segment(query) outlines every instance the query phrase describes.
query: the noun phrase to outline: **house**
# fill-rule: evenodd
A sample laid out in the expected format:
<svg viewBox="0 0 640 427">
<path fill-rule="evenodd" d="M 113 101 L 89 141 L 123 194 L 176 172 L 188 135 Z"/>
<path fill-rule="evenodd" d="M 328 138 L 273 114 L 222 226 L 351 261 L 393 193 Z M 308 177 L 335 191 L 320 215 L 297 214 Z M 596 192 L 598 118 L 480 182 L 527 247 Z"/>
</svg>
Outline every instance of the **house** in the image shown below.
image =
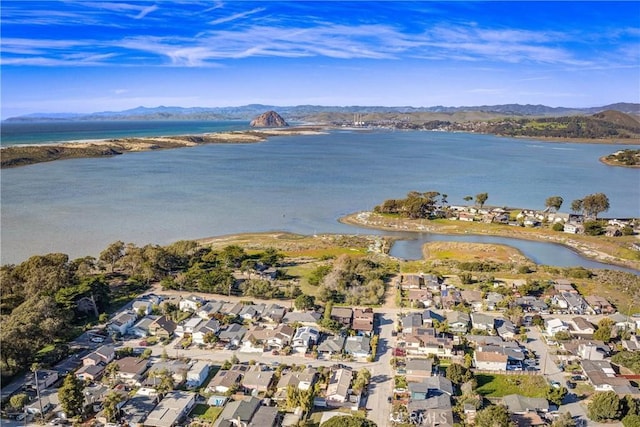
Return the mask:
<svg viewBox="0 0 640 427">
<path fill-rule="evenodd" d="M 352 324 L 353 312 L 352 308 L 348 307 L 333 307 L 330 315 L 331 319 L 343 325 L 343 327 L 351 329 Z"/>
<path fill-rule="evenodd" d="M 192 317 L 178 324 L 174 332 L 176 336 L 182 337 L 185 335 L 190 335 L 196 330 L 198 326 L 203 320 L 202 318 L 198 317 Z"/>
<path fill-rule="evenodd" d="M 566 233 L 573 234 L 580 234 L 584 233 L 584 226 L 581 224 L 576 223 L 572 222 L 568 222 L 564 224 L 564 229 L 562 230 Z"/>
<path fill-rule="evenodd" d="M 304 326 L 312 326 L 317 325 L 317 322 L 322 318 L 322 314 L 321 314 L 313 310 L 308 311 L 294 311 L 286 313 L 282 321 L 284 323 L 291 324 L 295 323 L 299 323 Z"/>
<path fill-rule="evenodd" d="M 197 361 L 191 365 L 186 375 L 186 386 L 193 388 L 200 387 L 208 377 L 210 365 L 205 361 Z"/>
<path fill-rule="evenodd" d="M 444 427 L 453 427 L 454 423 L 450 396 L 444 393 L 431 396 L 425 399 L 411 399 L 407 406 L 410 419 L 415 420 L 415 424 L 420 425 L 424 425 Z"/>
<path fill-rule="evenodd" d="M 37 398 L 32 401 L 25 406 L 24 411 L 29 414 L 36 415 L 45 414 L 53 410 L 59 406 L 60 402 L 58 393 L 58 389 L 49 389 L 43 390 L 39 393 L 39 398 Z M 2 424 L 5 424 L 4 420 Z"/>
<path fill-rule="evenodd" d="M 602 342 L 597 342 L 590 341 L 586 342 L 580 342 L 577 352 L 582 360 L 603 360 L 608 357 L 611 351 L 609 347 Z"/>
<path fill-rule="evenodd" d="M 255 366 L 254 368 L 246 372 L 241 382 L 243 387 L 248 390 L 259 392 L 266 392 L 271 384 L 273 380 L 274 376 L 274 372 L 271 370 L 265 370 L 260 366 Z"/>
<path fill-rule="evenodd" d="M 273 349 L 280 350 L 291 343 L 294 334 L 294 330 L 291 326 L 280 324 L 274 328 L 275 327 L 266 327 L 261 325 L 252 327 L 246 334 L 243 340 L 241 352 L 262 352 L 266 350 Z"/>
<path fill-rule="evenodd" d="M 126 424 L 126 425 L 134 427 L 143 426 L 147 417 L 159 402 L 157 396 L 140 394 L 136 394 L 127 400 L 120 409 L 121 416 L 120 421 Z"/>
<path fill-rule="evenodd" d="M 370 342 L 369 337 L 363 336 L 351 336 L 346 338 L 344 349 L 345 353 L 349 354 L 357 358 L 363 358 L 368 357 L 371 351 Z"/>
<path fill-rule="evenodd" d="M 198 325 L 192 334 L 192 341 L 197 344 L 205 344 L 205 336 L 211 336 L 206 334 L 211 334 L 215 335 L 219 332 L 220 328 L 220 322 L 217 320 L 212 318 L 202 322 L 198 324 Z"/>
<path fill-rule="evenodd" d="M 555 282 L 553 288 L 557 294 L 558 293 L 568 292 L 571 293 L 578 293 L 571 281 L 564 279 L 557 279 L 553 281 Z"/>
<path fill-rule="evenodd" d="M 228 402 L 218 417 L 212 427 L 224 427 L 237 426 L 248 427 L 255 415 L 262 406 L 261 403 L 261 399 L 254 397 L 244 397 L 243 399 Z M 269 427 L 267 423 L 265 426 Z"/>
<path fill-rule="evenodd" d="M 483 305 L 482 292 L 474 290 L 462 290 L 461 293 L 461 297 L 464 302 L 471 306 L 474 311 L 478 311 L 482 310 Z"/>
<path fill-rule="evenodd" d="M 635 320 L 627 316 L 620 313 L 616 313 L 607 317 L 614 322 L 614 324 L 618 329 L 627 330 L 635 330 L 637 326 Z"/>
<path fill-rule="evenodd" d="M 137 299 L 132 302 L 132 308 L 133 312 L 134 312 L 142 317 L 146 316 L 151 314 L 153 305 L 151 301 L 144 299 Z"/>
<path fill-rule="evenodd" d="M 578 315 L 582 314 L 586 312 L 588 308 L 587 304 L 583 298 L 575 292 L 563 292 L 558 295 L 554 296 L 553 300 L 556 304 L 562 308 L 568 309 L 569 313 Z"/>
<path fill-rule="evenodd" d="M 52 386 L 52 385 L 58 381 L 59 375 L 57 371 L 53 370 L 42 369 L 38 369 L 35 373 L 29 373 L 27 376 L 28 380 L 25 384 L 26 387 L 41 391 Z M 37 385 L 36 382 L 36 377 L 37 379 Z"/>
<path fill-rule="evenodd" d="M 317 370 L 312 367 L 308 367 L 300 371 L 293 371 L 283 372 L 277 385 L 277 390 L 280 392 L 284 391 L 286 394 L 286 390 L 290 385 L 304 391 L 309 390 L 313 385 L 317 378 Z"/>
<path fill-rule="evenodd" d="M 434 323 L 441 323 L 445 320 L 443 316 L 436 312 L 432 310 L 427 309 L 421 313 L 422 321 L 423 326 L 434 327 Z"/>
<path fill-rule="evenodd" d="M 440 291 L 440 301 L 443 308 L 449 310 L 453 308 L 453 307 L 462 303 L 462 298 L 460 293 L 461 292 L 454 288 L 445 288 Z"/>
<path fill-rule="evenodd" d="M 477 369 L 481 370 L 496 371 L 507 371 L 507 366 L 508 356 L 504 354 L 484 351 L 480 350 L 476 350 L 474 353 L 474 365 Z"/>
<path fill-rule="evenodd" d="M 409 358 L 406 362 L 405 366 L 406 376 L 407 381 L 421 381 L 425 378 L 431 377 L 433 370 L 433 359 L 421 358 Z"/>
<path fill-rule="evenodd" d="M 518 329 L 510 320 L 506 319 L 496 319 L 496 330 L 498 334 L 502 339 L 507 340 L 515 340 L 518 333 Z"/>
<path fill-rule="evenodd" d="M 144 426 L 157 427 L 170 427 L 174 426 L 188 414 L 196 402 L 196 394 L 183 391 L 169 391 L 153 410 L 149 413 L 144 422 Z"/>
<path fill-rule="evenodd" d="M 353 375 L 351 368 L 340 368 L 338 369 L 332 369 L 326 392 L 326 401 L 328 406 L 339 406 L 348 401 L 349 392 Z"/>
<path fill-rule="evenodd" d="M 568 331 L 569 328 L 567 324 L 561 320 L 556 318 L 550 319 L 545 319 L 545 330 L 548 336 L 553 336 L 559 332 L 564 331 Z"/>
<path fill-rule="evenodd" d="M 582 360 L 581 363 L 583 370 L 589 381 L 596 391 L 613 391 L 620 395 L 635 395 L 640 394 L 638 388 L 632 385 L 627 378 L 617 376 L 614 370 L 609 362 L 604 360 Z"/>
<path fill-rule="evenodd" d="M 115 374 L 116 379 L 122 380 L 124 382 L 131 385 L 140 386 L 142 381 L 142 376 L 146 371 L 148 367 L 148 361 L 146 360 L 135 357 L 125 357 L 114 361 L 117 364 L 118 368 Z"/>
<path fill-rule="evenodd" d="M 515 342 L 507 341 L 499 345 L 486 345 L 478 346 L 476 350 L 476 359 L 482 362 L 480 366 L 476 366 L 478 369 L 519 371 L 523 369 L 523 364 L 525 357 L 524 353 Z M 502 369 L 502 361 L 505 359 L 501 356 L 506 356 L 506 365 Z M 489 355 L 492 353 L 499 355 L 501 357 Z"/>
<path fill-rule="evenodd" d="M 488 311 L 494 311 L 499 308 L 499 304 L 504 300 L 504 296 L 502 294 L 495 292 L 488 292 L 485 297 L 484 302 Z"/>
<path fill-rule="evenodd" d="M 211 380 L 207 386 L 206 390 L 209 392 L 222 393 L 227 393 L 231 390 L 237 388 L 241 383 L 244 372 L 240 370 L 235 370 L 231 369 L 229 370 L 219 370 L 216 374 Z"/>
<path fill-rule="evenodd" d="M 305 353 L 310 347 L 316 344 L 319 340 L 320 334 L 318 330 L 314 328 L 306 326 L 304 326 L 297 329 L 293 338 L 292 343 L 293 351 Z"/>
<path fill-rule="evenodd" d="M 412 333 L 414 328 L 418 328 L 423 326 L 423 319 L 421 313 L 411 313 L 401 318 L 401 323 L 402 333 Z"/>
<path fill-rule="evenodd" d="M 206 320 L 211 318 L 215 315 L 221 312 L 221 310 L 224 304 L 223 302 L 215 301 L 210 301 L 198 308 L 196 314 L 201 318 Z"/>
<path fill-rule="evenodd" d="M 195 313 L 199 310 L 199 308 L 205 304 L 205 299 L 201 297 L 192 294 L 180 300 L 179 305 L 179 309 L 182 311 L 187 311 Z"/>
<path fill-rule="evenodd" d="M 263 304 L 254 305 L 256 304 L 245 304 L 237 315 L 242 319 L 248 321 L 257 321 L 261 319 L 262 313 L 266 306 Z"/>
<path fill-rule="evenodd" d="M 170 338 L 172 337 L 177 326 L 173 321 L 166 316 L 161 316 L 149 324 L 148 329 L 150 335 L 159 337 L 160 338 Z"/>
<path fill-rule="evenodd" d="M 102 345 L 97 349 L 86 356 L 82 359 L 83 366 L 96 365 L 101 365 L 105 366 L 109 363 L 115 359 L 115 346 L 111 345 Z"/>
<path fill-rule="evenodd" d="M 402 274 L 400 280 L 400 282 L 402 289 L 421 289 L 424 282 L 421 275 L 409 274 Z"/>
<path fill-rule="evenodd" d="M 353 322 L 352 329 L 359 333 L 370 335 L 373 333 L 374 327 L 374 311 L 370 308 L 357 308 L 353 310 Z"/>
<path fill-rule="evenodd" d="M 221 313 L 225 315 L 232 316 L 238 316 L 244 305 L 238 302 L 226 302 L 221 309 Z"/>
<path fill-rule="evenodd" d="M 160 317 L 160 316 L 151 315 L 147 315 L 141 319 L 130 328 L 129 333 L 138 337 L 142 338 L 146 337 L 150 335 L 149 328 L 150 324 L 154 321 Z"/>
<path fill-rule="evenodd" d="M 432 290 L 424 288 L 422 289 L 409 289 L 407 295 L 408 300 L 411 302 L 412 306 L 416 306 L 416 303 L 421 303 L 425 307 L 431 306 L 433 304 L 433 300 L 434 296 Z"/>
<path fill-rule="evenodd" d="M 594 295 L 586 296 L 585 299 L 586 302 L 589 306 L 594 314 L 612 314 L 616 311 L 614 307 L 604 298 L 600 296 Z"/>
<path fill-rule="evenodd" d="M 165 371 L 171 374 L 174 384 L 178 385 L 183 383 L 186 379 L 188 371 L 190 370 L 190 366 L 186 363 L 180 360 L 167 360 L 165 361 L 160 361 L 153 363 L 149 369 L 147 379 L 144 383 L 147 386 L 154 387 L 156 384 L 156 378 L 153 378 L 155 374 Z"/>
<path fill-rule="evenodd" d="M 241 343 L 243 338 L 247 331 L 245 327 L 237 323 L 233 323 L 229 325 L 223 330 L 218 334 L 220 341 L 227 343 L 233 346 L 239 346 Z"/>
<path fill-rule="evenodd" d="M 251 421 L 248 425 L 248 427 L 275 427 L 280 425 L 278 422 L 278 408 L 270 406 L 260 406 L 256 412 L 253 416 Z"/>
<path fill-rule="evenodd" d="M 102 376 L 105 369 L 105 365 L 101 364 L 96 365 L 84 365 L 78 369 L 75 373 L 76 377 L 83 381 L 93 382 L 99 380 Z"/>
<path fill-rule="evenodd" d="M 280 323 L 283 321 L 284 317 L 287 313 L 287 309 L 277 304 L 270 304 L 263 310 L 262 317 L 264 319 L 276 323 Z"/>
<path fill-rule="evenodd" d="M 495 321 L 494 317 L 486 314 L 481 313 L 473 312 L 470 316 L 472 327 L 474 329 L 490 332 L 494 332 L 494 325 Z"/>
<path fill-rule="evenodd" d="M 133 312 L 129 311 L 122 311 L 112 318 L 108 325 L 109 330 L 121 335 L 125 335 L 130 327 L 134 324 L 137 319 L 137 315 Z"/>
<path fill-rule="evenodd" d="M 417 328 L 410 334 L 405 334 L 403 338 L 405 345 L 405 350 L 407 354 L 420 355 L 436 355 L 440 357 L 451 357 L 453 353 L 453 339 L 447 334 L 439 334 L 432 328 Z"/>
<path fill-rule="evenodd" d="M 512 395 L 507 395 L 502 398 L 502 402 L 507 408 L 510 413 L 517 414 L 524 414 L 528 412 L 549 412 L 549 404 L 546 398 L 538 398 L 528 397 L 517 394 L 510 394 Z"/>
<path fill-rule="evenodd" d="M 595 328 L 593 324 L 582 317 L 573 317 L 570 324 L 571 330 L 572 335 L 583 336 L 591 336 L 595 333 Z"/>
<path fill-rule="evenodd" d="M 436 395 L 446 394 L 448 396 L 453 396 L 453 386 L 450 380 L 443 376 L 433 376 L 424 378 L 421 382 L 411 382 L 408 384 L 411 397 L 412 400 L 423 400 Z"/>
<path fill-rule="evenodd" d="M 85 409 L 95 412 L 99 412 L 101 407 L 101 403 L 106 396 L 111 390 L 109 387 L 104 384 L 99 383 L 95 383 L 91 381 L 83 388 L 84 401 L 84 405 Z"/>
<path fill-rule="evenodd" d="M 539 298 L 532 296 L 525 296 L 516 298 L 515 303 L 522 308 L 525 312 L 546 313 L 549 307 L 544 301 Z"/>
<path fill-rule="evenodd" d="M 333 336 L 326 336 L 319 344 L 317 349 L 319 353 L 327 354 L 329 355 L 338 354 L 342 353 L 345 345 L 346 337 L 342 335 L 337 335 Z"/>
<path fill-rule="evenodd" d="M 450 311 L 446 313 L 447 322 L 449 326 L 449 330 L 454 333 L 466 333 L 468 330 L 468 326 L 470 321 L 470 317 L 467 313 L 459 311 Z"/>
</svg>

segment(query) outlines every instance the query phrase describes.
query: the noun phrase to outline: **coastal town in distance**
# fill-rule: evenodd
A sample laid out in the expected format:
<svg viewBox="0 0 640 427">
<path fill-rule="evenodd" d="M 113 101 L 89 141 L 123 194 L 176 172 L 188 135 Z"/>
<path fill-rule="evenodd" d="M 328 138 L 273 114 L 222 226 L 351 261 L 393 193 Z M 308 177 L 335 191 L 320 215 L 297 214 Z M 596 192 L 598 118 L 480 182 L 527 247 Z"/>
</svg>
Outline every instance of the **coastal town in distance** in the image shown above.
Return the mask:
<svg viewBox="0 0 640 427">
<path fill-rule="evenodd" d="M 420 1 L 2 0 L 0 55 L 0 427 L 640 427 L 640 1 Z"/>
</svg>

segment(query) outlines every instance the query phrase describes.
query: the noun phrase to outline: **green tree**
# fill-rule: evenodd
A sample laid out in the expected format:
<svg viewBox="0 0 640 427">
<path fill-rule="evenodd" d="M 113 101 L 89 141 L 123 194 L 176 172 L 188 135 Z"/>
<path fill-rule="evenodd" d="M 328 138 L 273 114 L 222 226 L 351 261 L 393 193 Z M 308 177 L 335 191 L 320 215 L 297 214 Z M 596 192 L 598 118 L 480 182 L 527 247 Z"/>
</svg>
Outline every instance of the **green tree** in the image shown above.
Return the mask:
<svg viewBox="0 0 640 427">
<path fill-rule="evenodd" d="M 82 415 L 85 400 L 83 392 L 83 383 L 74 375 L 69 373 L 65 378 L 61 387 L 59 388 L 58 393 L 60 403 L 65 413 L 69 417 L 74 417 Z"/>
<path fill-rule="evenodd" d="M 124 242 L 120 241 L 116 241 L 110 245 L 104 250 L 99 254 L 99 260 L 105 264 L 109 265 L 111 273 L 113 272 L 116 264 L 120 258 L 124 255 L 124 250 L 125 246 Z"/>
<path fill-rule="evenodd" d="M 555 213 L 559 210 L 562 205 L 564 200 L 561 196 L 551 196 L 545 200 L 545 207 L 552 209 Z"/>
<path fill-rule="evenodd" d="M 558 406 L 562 405 L 562 401 L 569 391 L 564 387 L 557 387 L 549 386 L 546 392 L 546 397 L 548 401 Z"/>
<path fill-rule="evenodd" d="M 554 420 L 551 427 L 576 427 L 576 422 L 573 418 L 570 412 L 565 412 L 561 414 L 560 415 L 560 416 Z"/>
<path fill-rule="evenodd" d="M 619 420 L 621 416 L 621 411 L 622 407 L 620 399 L 614 391 L 609 391 L 605 392 L 599 392 L 594 395 L 588 406 L 587 416 L 592 420 L 598 422 L 609 420 Z"/>
<path fill-rule="evenodd" d="M 339 416 L 333 417 L 321 424 L 320 427 L 377 427 L 377 425 L 372 421 L 365 418 L 346 415 L 344 416 Z"/>
<path fill-rule="evenodd" d="M 480 207 L 481 208 L 483 207 L 488 198 L 488 193 L 484 192 L 486 193 L 480 193 L 475 196 L 475 201 Z"/>
<path fill-rule="evenodd" d="M 622 423 L 624 427 L 640 427 L 640 415 L 630 414 L 631 415 L 627 415 L 622 419 Z"/>
<path fill-rule="evenodd" d="M 514 425 L 510 418 L 507 408 L 501 405 L 492 405 L 476 413 L 475 424 L 476 427 L 513 427 Z"/>
<path fill-rule="evenodd" d="M 593 335 L 594 339 L 602 341 L 606 343 L 610 342 L 612 338 L 611 338 L 613 322 L 610 319 L 604 318 L 598 323 L 598 326 Z"/>
<path fill-rule="evenodd" d="M 573 200 L 571 204 L 571 211 L 572 211 L 579 214 L 583 212 L 583 200 L 581 199 L 575 199 L 577 200 Z"/>
<path fill-rule="evenodd" d="M 311 309 L 314 307 L 315 303 L 315 297 L 311 295 L 301 294 L 294 300 L 294 305 L 297 310 L 306 310 Z"/>
<path fill-rule="evenodd" d="M 29 401 L 29 397 L 27 394 L 23 393 L 19 393 L 14 395 L 10 397 L 9 403 L 11 407 L 17 410 L 22 410 L 22 409 Z"/>
<path fill-rule="evenodd" d="M 582 205 L 585 213 L 587 216 L 591 216 L 597 218 L 598 214 L 609 210 L 610 206 L 608 197 L 603 193 L 596 193 L 585 196 L 582 201 Z"/>
<path fill-rule="evenodd" d="M 473 373 L 469 369 L 462 365 L 456 363 L 452 363 L 446 370 L 446 377 L 453 383 L 458 385 L 468 381 L 473 378 Z"/>
<path fill-rule="evenodd" d="M 473 201 L 473 197 L 469 195 L 468 195 L 464 197 L 463 196 L 463 200 L 467 202 L 471 201 L 472 199 Z"/>
<path fill-rule="evenodd" d="M 118 411 L 118 406 L 124 399 L 122 395 L 114 391 L 110 391 L 105 397 L 103 401 L 103 409 L 105 417 L 108 422 L 112 422 L 117 419 Z"/>
</svg>

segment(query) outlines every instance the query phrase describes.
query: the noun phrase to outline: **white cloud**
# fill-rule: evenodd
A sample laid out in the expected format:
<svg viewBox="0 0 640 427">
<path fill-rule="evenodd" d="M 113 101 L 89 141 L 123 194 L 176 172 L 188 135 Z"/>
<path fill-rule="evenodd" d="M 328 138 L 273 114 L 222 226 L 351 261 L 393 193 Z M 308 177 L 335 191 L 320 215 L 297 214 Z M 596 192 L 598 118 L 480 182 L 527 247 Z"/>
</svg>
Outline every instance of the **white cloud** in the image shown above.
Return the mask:
<svg viewBox="0 0 640 427">
<path fill-rule="evenodd" d="M 219 18 L 209 22 L 210 25 L 217 25 L 228 22 L 244 18 L 251 15 L 261 12 L 265 10 L 265 8 L 256 8 L 245 12 L 241 12 L 228 16 Z M 213 10 L 212 8 L 207 10 Z"/>
</svg>

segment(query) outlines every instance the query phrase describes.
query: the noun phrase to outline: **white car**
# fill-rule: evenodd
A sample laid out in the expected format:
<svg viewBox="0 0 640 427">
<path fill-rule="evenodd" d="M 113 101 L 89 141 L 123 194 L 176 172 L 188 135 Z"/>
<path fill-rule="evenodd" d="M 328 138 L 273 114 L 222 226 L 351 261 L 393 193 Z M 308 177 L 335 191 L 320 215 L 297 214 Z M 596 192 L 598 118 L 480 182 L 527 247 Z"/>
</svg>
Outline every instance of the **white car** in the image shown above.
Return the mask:
<svg viewBox="0 0 640 427">
<path fill-rule="evenodd" d="M 90 340 L 95 343 L 100 343 L 104 342 L 104 338 L 100 337 L 92 337 Z"/>
</svg>

